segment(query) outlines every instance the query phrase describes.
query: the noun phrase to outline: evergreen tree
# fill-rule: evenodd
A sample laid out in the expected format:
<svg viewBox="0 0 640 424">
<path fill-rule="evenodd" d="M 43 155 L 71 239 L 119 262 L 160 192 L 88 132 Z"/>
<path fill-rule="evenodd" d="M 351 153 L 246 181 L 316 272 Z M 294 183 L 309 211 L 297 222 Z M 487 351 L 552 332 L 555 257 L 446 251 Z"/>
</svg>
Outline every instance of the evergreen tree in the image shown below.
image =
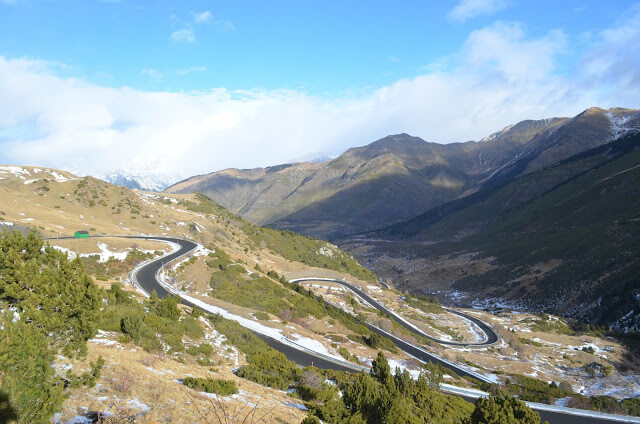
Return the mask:
<svg viewBox="0 0 640 424">
<path fill-rule="evenodd" d="M 371 423 L 382 422 L 384 415 L 381 406 L 381 386 L 370 376 L 361 372 L 355 379 L 352 384 L 348 385 L 343 391 L 343 401 L 345 405 L 353 414 L 359 412 L 367 423 Z"/>
<path fill-rule="evenodd" d="M 387 360 L 383 353 L 379 351 L 376 358 L 372 363 L 371 375 L 379 382 L 390 390 L 395 391 L 395 383 L 391 371 L 390 367 Z"/>
<path fill-rule="evenodd" d="M 49 344 L 62 349 L 64 354 L 69 356 L 86 354 L 86 341 L 96 333 L 97 316 L 101 302 L 99 289 L 85 272 L 79 259 L 68 261 L 66 253 L 60 252 L 48 246 L 45 247 L 34 231 L 30 231 L 26 238 L 20 232 L 6 233 L 0 239 L 0 300 L 5 302 L 16 308 L 26 322 L 33 322 L 35 327 L 48 337 Z"/>
<path fill-rule="evenodd" d="M 0 317 L 0 416 L 4 421 L 15 420 L 19 423 L 46 423 L 54 412 L 59 409 L 64 398 L 64 385 L 51 366 L 55 357 L 60 351 L 68 356 L 84 356 L 87 351 L 86 341 L 96 333 L 99 309 L 102 304 L 101 292 L 84 270 L 82 263 L 77 259 L 69 262 L 66 254 L 45 245 L 33 230 L 25 236 L 18 232 L 3 233 L 0 239 L 0 310 L 11 311 Z M 67 377 L 77 385 L 93 385 L 98 378 L 104 361 L 100 357 L 97 362 L 92 364 L 91 371 L 78 377 L 71 374 Z M 111 293 L 116 298 L 119 293 Z"/>
<path fill-rule="evenodd" d="M 180 316 L 180 312 L 177 306 L 179 303 L 178 297 L 173 296 L 169 295 L 164 299 L 158 301 L 156 308 L 156 314 L 161 317 L 167 318 L 173 321 L 177 321 Z"/>
<path fill-rule="evenodd" d="M 507 397 L 499 393 L 488 398 L 482 398 L 477 401 L 475 409 L 471 416 L 471 424 L 540 424 L 540 415 L 529 408 L 524 402 L 512 397 Z"/>
<path fill-rule="evenodd" d="M 50 366 L 55 356 L 54 351 L 47 347 L 46 337 L 22 320 L 14 321 L 11 316 L 5 315 L 0 333 L 0 372 L 2 379 L 2 385 L 0 389 L 0 398 L 5 397 L 4 406 L 0 406 L 0 418 L 4 416 L 7 420 L 11 417 L 16 418 L 18 423 L 48 423 L 51 415 L 61 407 L 64 398 L 62 381 L 54 375 L 54 369 Z"/>
</svg>

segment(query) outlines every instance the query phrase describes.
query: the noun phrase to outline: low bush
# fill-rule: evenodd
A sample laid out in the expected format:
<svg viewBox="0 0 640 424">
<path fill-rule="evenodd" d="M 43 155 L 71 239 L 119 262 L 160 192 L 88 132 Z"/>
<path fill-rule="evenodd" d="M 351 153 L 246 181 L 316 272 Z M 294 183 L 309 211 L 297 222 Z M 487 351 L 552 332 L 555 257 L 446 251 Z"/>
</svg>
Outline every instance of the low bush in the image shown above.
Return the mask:
<svg viewBox="0 0 640 424">
<path fill-rule="evenodd" d="M 307 265 L 347 272 L 357 278 L 370 281 L 377 281 L 375 273 L 361 266 L 352 255 L 323 241 L 304 236 L 287 230 L 277 230 L 269 228 L 260 228 L 245 221 L 242 229 L 256 247 L 261 246 L 272 250 L 286 259 L 301 262 Z M 332 254 L 325 254 L 328 250 Z"/>
<path fill-rule="evenodd" d="M 226 337 L 226 342 L 235 346 L 242 352 L 246 354 L 248 364 L 240 368 L 237 372 L 238 376 L 263 385 L 283 390 L 299 378 L 300 370 L 294 363 L 290 361 L 281 353 L 274 350 L 253 333 L 236 322 L 224 318 L 219 315 L 212 315 L 208 317 L 218 332 Z"/>
<path fill-rule="evenodd" d="M 190 315 L 180 319 L 180 311 L 177 307 L 177 299 L 172 297 L 160 300 L 154 293 L 144 304 L 136 301 L 118 284 L 114 284 L 106 293 L 107 304 L 99 315 L 98 327 L 104 330 L 121 332 L 127 336 L 146 351 L 159 351 L 163 349 L 163 342 L 175 352 L 184 352 L 183 337 L 187 336 L 194 341 L 200 339 L 205 335 L 199 322 Z"/>
<path fill-rule="evenodd" d="M 292 362 L 287 359 L 285 355 L 272 349 L 253 354 L 247 357 L 248 364 L 240 368 L 237 372 L 238 376 L 266 386 L 282 390 L 285 390 L 299 378 L 300 374 L 300 369 Z"/>
<path fill-rule="evenodd" d="M 237 322 L 223 318 L 221 315 L 215 314 L 208 317 L 217 331 L 225 336 L 225 343 L 233 345 L 246 355 L 250 355 L 271 349 L 266 343 L 249 330 L 243 327 Z"/>
<path fill-rule="evenodd" d="M 359 358 L 355 355 L 351 354 L 347 349 L 343 347 L 338 347 L 338 352 L 345 360 L 353 362 L 357 364 L 360 364 Z"/>
<path fill-rule="evenodd" d="M 182 381 L 185 386 L 198 391 L 217 394 L 223 396 L 227 396 L 238 393 L 238 389 L 236 383 L 230 380 L 203 378 L 185 377 Z"/>
<path fill-rule="evenodd" d="M 266 313 L 261 311 L 257 311 L 253 313 L 253 315 L 257 320 L 266 321 L 270 319 L 269 314 Z"/>
<path fill-rule="evenodd" d="M 504 392 L 510 396 L 516 396 L 521 399 L 527 401 L 544 403 L 548 403 L 550 399 L 564 398 L 575 394 L 571 391 L 559 388 L 555 383 L 549 383 L 525 376 L 519 375 L 518 376 L 512 375 L 508 382 L 504 387 Z"/>
<path fill-rule="evenodd" d="M 439 314 L 444 312 L 444 310 L 441 306 L 437 298 L 425 295 L 413 297 L 408 295 L 409 296 L 405 296 L 406 301 L 409 306 L 419 309 L 426 313 L 430 313 Z"/>
</svg>

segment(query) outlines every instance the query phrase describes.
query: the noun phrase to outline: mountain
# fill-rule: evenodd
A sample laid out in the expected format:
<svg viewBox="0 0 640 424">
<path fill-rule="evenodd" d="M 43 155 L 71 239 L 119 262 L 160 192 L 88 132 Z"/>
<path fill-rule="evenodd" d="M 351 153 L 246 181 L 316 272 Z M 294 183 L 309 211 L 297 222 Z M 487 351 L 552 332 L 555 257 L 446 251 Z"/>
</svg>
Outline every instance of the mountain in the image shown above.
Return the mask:
<svg viewBox="0 0 640 424">
<path fill-rule="evenodd" d="M 168 172 L 161 172 L 157 170 L 157 166 L 150 164 L 142 164 L 131 168 L 117 170 L 108 174 L 97 176 L 102 180 L 112 184 L 132 189 L 146 190 L 147 191 L 161 192 L 179 179 L 175 174 Z"/>
<path fill-rule="evenodd" d="M 543 149 L 522 157 L 503 168 L 512 174 L 522 174 L 506 182 L 503 175 L 497 175 L 486 183 L 483 190 L 433 209 L 408 221 L 381 230 L 342 240 L 341 244 L 384 277 L 393 280 L 399 287 L 413 291 L 454 295 L 457 300 L 464 296 L 467 303 L 476 299 L 479 304 L 504 304 L 555 313 L 624 330 L 640 329 L 640 233 L 640 120 L 637 116 L 628 124 L 639 129 L 608 143 L 585 151 L 534 172 L 525 173 L 529 166 L 545 157 Z"/>
<path fill-rule="evenodd" d="M 391 135 L 365 146 L 350 149 L 335 159 L 319 163 L 296 163 L 246 170 L 230 169 L 189 178 L 168 188 L 169 193 L 202 192 L 233 212 L 261 225 L 268 225 L 330 240 L 383 227 L 409 219 L 431 209 L 474 193 L 486 186 L 527 174 L 586 150 L 610 142 L 632 125 L 637 111 L 617 108 L 606 110 L 592 107 L 574 118 L 558 118 L 522 121 L 478 141 L 446 144 L 433 143 L 405 134 Z M 531 159 L 525 163 L 521 161 L 524 156 Z"/>
<path fill-rule="evenodd" d="M 634 165 L 640 118 L 639 110 L 590 108 L 574 117 L 522 121 L 477 141 L 442 145 L 405 134 L 389 136 L 362 147 L 353 148 L 333 160 L 321 163 L 301 163 L 249 170 L 227 170 L 184 180 L 167 190 L 171 192 L 202 191 L 239 214 L 260 223 L 331 239 L 399 288 L 412 291 L 465 296 L 463 303 L 493 301 L 547 311 L 623 328 L 636 328 L 637 304 L 633 277 L 640 251 L 636 249 L 636 193 L 638 189 Z M 624 314 L 631 314 L 626 322 L 620 320 Z"/>
</svg>

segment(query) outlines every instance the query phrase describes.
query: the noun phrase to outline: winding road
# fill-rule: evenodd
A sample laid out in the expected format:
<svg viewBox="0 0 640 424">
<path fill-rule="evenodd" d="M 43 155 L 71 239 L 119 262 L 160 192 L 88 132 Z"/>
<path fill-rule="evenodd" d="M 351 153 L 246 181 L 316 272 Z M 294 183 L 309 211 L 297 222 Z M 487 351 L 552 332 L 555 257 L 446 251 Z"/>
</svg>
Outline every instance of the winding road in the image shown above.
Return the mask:
<svg viewBox="0 0 640 424">
<path fill-rule="evenodd" d="M 169 295 L 178 295 L 182 303 L 188 306 L 202 309 L 206 312 L 211 313 L 206 304 L 196 303 L 176 291 L 172 291 L 165 285 L 161 283 L 158 274 L 167 263 L 186 255 L 197 248 L 198 244 L 192 241 L 168 237 L 142 236 L 127 236 L 127 238 L 134 238 L 161 241 L 179 246 L 176 250 L 155 260 L 146 263 L 136 268 L 131 275 L 133 282 L 148 295 L 155 291 L 159 298 L 163 298 Z M 277 339 L 268 335 L 252 330 L 255 334 L 270 346 L 286 355 L 289 359 L 302 366 L 312 365 L 320 368 L 354 372 L 360 371 L 364 368 L 305 349 L 301 346 L 296 346 L 295 342 L 282 339 Z"/>
<path fill-rule="evenodd" d="M 447 345 L 465 347 L 486 347 L 498 342 L 498 336 L 488 324 L 470 315 L 452 309 L 444 308 L 449 312 L 459 316 L 471 322 L 481 330 L 485 339 L 481 342 L 455 342 L 435 338 L 425 333 L 421 330 L 378 302 L 378 301 L 366 293 L 357 286 L 348 282 L 343 280 L 324 278 L 301 278 L 290 280 L 290 282 L 317 281 L 323 281 L 335 283 L 343 286 L 347 288 L 378 310 L 392 317 L 397 323 L 415 334 L 443 345 Z"/>
<path fill-rule="evenodd" d="M 188 306 L 200 308 L 210 313 L 214 307 L 189 297 L 162 282 L 159 276 L 161 270 L 169 262 L 186 255 L 197 248 L 198 244 L 193 241 L 169 237 L 155 236 L 96 236 L 100 237 L 118 237 L 138 239 L 155 240 L 171 244 L 177 247 L 174 251 L 159 258 L 144 263 L 135 268 L 130 275 L 134 284 L 149 295 L 155 290 L 158 296 L 162 298 L 170 294 L 180 296 L 182 303 Z M 314 365 L 318 368 L 357 372 L 365 369 L 309 349 L 283 337 L 279 339 L 250 329 L 270 346 L 286 355 L 291 360 L 302 366 Z M 543 420 L 547 420 L 552 424 L 610 424 L 614 422 L 640 423 L 640 418 L 623 416 L 527 402 L 530 407 L 540 413 Z M 408 354 L 424 361 L 437 362 L 461 375 L 469 375 L 484 381 L 489 381 L 483 376 L 473 372 L 432 354 L 421 348 L 405 341 L 375 326 L 368 324 L 369 329 L 389 338 Z M 420 331 L 350 283 L 338 280 L 331 280 L 347 287 L 379 310 L 398 318 L 401 325 L 414 332 Z M 487 394 L 479 391 L 444 385 L 440 388 L 445 392 L 459 396 L 472 401 Z M 457 313 L 477 324 L 488 337 L 480 345 L 494 344 L 498 338 L 490 327 L 475 318 L 461 313 Z M 304 280 L 327 281 L 319 278 L 309 278 Z M 74 237 L 57 237 L 63 239 Z M 439 343 L 443 342 L 429 337 Z"/>
</svg>

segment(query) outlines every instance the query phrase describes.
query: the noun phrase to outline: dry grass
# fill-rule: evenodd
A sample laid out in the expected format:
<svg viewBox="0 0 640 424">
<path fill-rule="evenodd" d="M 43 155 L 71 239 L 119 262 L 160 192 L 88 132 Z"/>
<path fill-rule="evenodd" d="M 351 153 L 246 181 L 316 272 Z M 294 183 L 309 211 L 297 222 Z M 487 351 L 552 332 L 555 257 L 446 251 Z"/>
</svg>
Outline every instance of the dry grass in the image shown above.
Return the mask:
<svg viewBox="0 0 640 424">
<path fill-rule="evenodd" d="M 80 254 L 99 254 L 102 250 L 97 246 L 100 244 L 106 244 L 110 251 L 119 253 L 136 249 L 151 251 L 161 251 L 168 252 L 171 248 L 165 243 L 147 240 L 136 240 L 106 237 L 107 238 L 91 238 L 87 240 L 76 240 L 74 239 L 52 240 L 48 243 L 54 246 L 59 246 Z"/>
<path fill-rule="evenodd" d="M 273 422 L 273 408 L 258 413 L 258 403 L 252 406 L 248 405 L 243 406 L 236 403 L 231 405 L 227 405 L 217 397 L 215 398 L 208 398 L 202 399 L 204 396 L 197 396 L 201 399 L 196 399 L 196 396 L 191 395 L 187 389 L 185 393 L 190 400 L 193 407 L 204 424 L 267 424 Z"/>
<path fill-rule="evenodd" d="M 211 399 L 219 412 L 223 408 L 229 417 L 234 417 L 235 421 L 220 421 L 224 423 L 240 423 L 247 417 L 246 423 L 262 423 L 271 421 L 260 421 L 261 417 L 268 416 L 274 421 L 298 423 L 304 416 L 303 412 L 285 405 L 292 400 L 283 392 L 264 387 L 235 376 L 229 367 L 223 366 L 213 373 L 210 368 L 198 365 L 185 354 L 185 364 L 177 362 L 166 355 L 148 353 L 129 345 L 107 345 L 90 342 L 88 356 L 85 362 L 93 360 L 100 354 L 107 361 L 97 386 L 91 389 L 70 389 L 70 396 L 63 405 L 62 423 L 73 417 L 83 410 L 98 411 L 109 414 L 101 417 L 103 423 L 130 423 L 133 416 L 136 423 L 178 423 L 215 422 Z M 188 389 L 178 381 L 187 375 L 234 380 L 240 389 L 240 394 L 215 400 L 207 395 Z M 215 352 L 211 359 L 216 363 L 225 357 Z M 147 412 L 136 406 L 145 404 L 150 408 Z M 208 421 L 203 420 L 202 413 Z"/>
</svg>

